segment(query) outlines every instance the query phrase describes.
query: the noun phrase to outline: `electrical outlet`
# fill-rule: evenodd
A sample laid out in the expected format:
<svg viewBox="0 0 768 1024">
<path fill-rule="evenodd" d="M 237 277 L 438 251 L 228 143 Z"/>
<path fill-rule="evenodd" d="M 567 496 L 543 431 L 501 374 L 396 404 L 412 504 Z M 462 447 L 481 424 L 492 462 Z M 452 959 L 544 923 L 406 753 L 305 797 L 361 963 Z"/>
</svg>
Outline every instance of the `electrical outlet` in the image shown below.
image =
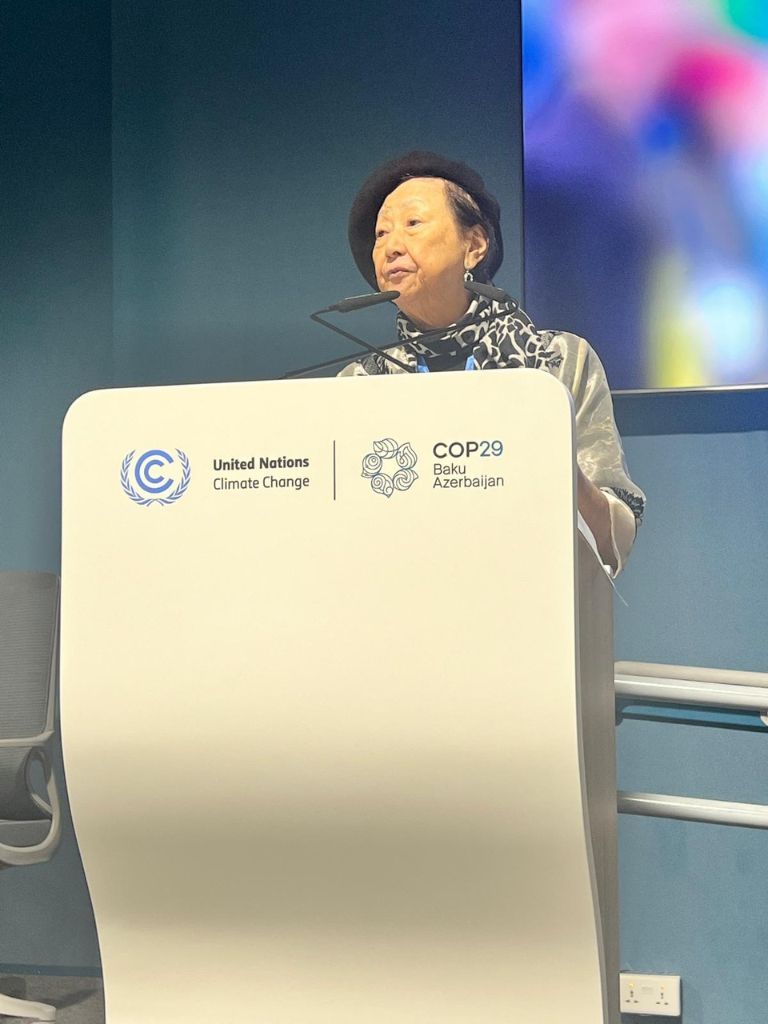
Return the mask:
<svg viewBox="0 0 768 1024">
<path fill-rule="evenodd" d="M 675 1017 L 681 1016 L 681 1000 L 680 995 L 681 981 L 680 976 L 667 975 L 634 974 L 622 972 L 620 976 L 620 1009 L 622 1013 L 628 1013 Z"/>
</svg>

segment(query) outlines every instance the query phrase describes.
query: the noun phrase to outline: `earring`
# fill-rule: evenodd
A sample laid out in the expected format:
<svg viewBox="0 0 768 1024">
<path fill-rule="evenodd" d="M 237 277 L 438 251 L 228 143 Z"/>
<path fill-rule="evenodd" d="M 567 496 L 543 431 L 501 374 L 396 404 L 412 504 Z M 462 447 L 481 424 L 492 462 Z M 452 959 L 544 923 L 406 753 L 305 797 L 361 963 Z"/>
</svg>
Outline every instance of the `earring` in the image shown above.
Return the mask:
<svg viewBox="0 0 768 1024">
<path fill-rule="evenodd" d="M 470 269 L 465 269 L 464 274 L 464 282 L 470 282 L 474 281 L 473 275 Z"/>
</svg>

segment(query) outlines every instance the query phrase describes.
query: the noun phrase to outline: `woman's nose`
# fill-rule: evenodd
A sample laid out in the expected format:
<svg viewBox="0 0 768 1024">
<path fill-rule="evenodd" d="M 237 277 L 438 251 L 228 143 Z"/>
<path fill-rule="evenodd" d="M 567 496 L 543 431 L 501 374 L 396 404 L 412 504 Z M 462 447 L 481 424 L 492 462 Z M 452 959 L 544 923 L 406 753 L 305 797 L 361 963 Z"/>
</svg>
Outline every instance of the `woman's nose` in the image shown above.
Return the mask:
<svg viewBox="0 0 768 1024">
<path fill-rule="evenodd" d="M 385 254 L 389 258 L 403 255 L 402 239 L 399 229 L 394 228 L 388 232 L 386 237 Z"/>
</svg>

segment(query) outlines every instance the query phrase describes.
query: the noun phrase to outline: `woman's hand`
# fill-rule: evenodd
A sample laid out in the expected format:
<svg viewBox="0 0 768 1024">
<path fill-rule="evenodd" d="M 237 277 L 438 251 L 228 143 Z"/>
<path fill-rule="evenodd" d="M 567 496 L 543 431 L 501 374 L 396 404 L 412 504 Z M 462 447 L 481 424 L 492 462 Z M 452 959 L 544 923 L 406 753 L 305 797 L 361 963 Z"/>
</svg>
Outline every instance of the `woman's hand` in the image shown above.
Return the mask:
<svg viewBox="0 0 768 1024">
<path fill-rule="evenodd" d="M 615 572 L 618 566 L 612 540 L 609 502 L 605 494 L 585 476 L 581 469 L 577 465 L 577 493 L 578 509 L 592 532 L 595 538 L 600 556 L 604 564 L 608 565 Z"/>
</svg>

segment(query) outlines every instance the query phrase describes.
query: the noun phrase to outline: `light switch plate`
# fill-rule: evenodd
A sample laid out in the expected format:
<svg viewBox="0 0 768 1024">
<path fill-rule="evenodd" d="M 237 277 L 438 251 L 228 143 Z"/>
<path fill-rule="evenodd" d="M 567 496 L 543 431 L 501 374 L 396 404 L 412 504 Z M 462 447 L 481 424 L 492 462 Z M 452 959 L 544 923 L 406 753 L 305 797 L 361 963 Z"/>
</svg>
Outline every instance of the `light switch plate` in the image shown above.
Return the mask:
<svg viewBox="0 0 768 1024">
<path fill-rule="evenodd" d="M 636 974 L 621 972 L 620 977 L 620 1009 L 622 1013 L 629 1013 L 676 1017 L 681 1016 L 681 976 L 671 975 Z"/>
</svg>

